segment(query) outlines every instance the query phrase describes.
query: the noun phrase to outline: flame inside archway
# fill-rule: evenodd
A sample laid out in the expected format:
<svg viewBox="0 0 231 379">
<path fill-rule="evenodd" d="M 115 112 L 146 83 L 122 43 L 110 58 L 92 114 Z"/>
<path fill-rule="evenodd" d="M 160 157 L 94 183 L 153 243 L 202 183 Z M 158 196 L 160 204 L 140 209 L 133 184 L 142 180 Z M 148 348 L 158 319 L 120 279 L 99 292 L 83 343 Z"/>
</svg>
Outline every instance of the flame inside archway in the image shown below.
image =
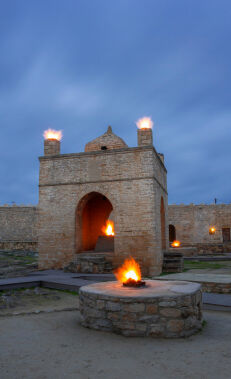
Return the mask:
<svg viewBox="0 0 231 379">
<path fill-rule="evenodd" d="M 113 236 L 115 235 L 114 230 L 114 222 L 110 220 L 107 220 L 106 225 L 102 228 L 102 232 L 107 236 Z"/>
<path fill-rule="evenodd" d="M 180 247 L 181 244 L 180 241 L 176 240 L 172 242 L 171 246 L 175 248 L 178 247 Z"/>
</svg>

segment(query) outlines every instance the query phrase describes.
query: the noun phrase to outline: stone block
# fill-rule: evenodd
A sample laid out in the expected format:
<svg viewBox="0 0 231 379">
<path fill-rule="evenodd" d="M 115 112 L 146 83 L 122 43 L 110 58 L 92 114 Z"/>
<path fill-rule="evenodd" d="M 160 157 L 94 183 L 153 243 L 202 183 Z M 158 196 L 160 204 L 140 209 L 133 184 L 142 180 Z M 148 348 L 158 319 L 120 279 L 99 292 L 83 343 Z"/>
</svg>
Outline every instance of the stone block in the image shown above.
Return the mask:
<svg viewBox="0 0 231 379">
<path fill-rule="evenodd" d="M 145 305 L 142 303 L 131 303 L 133 304 L 129 304 L 123 305 L 123 309 L 124 311 L 133 312 L 144 312 L 145 309 Z"/>
<path fill-rule="evenodd" d="M 148 314 L 152 314 L 150 315 L 155 314 L 158 312 L 158 306 L 154 304 L 147 304 L 146 307 L 146 313 Z"/>
<path fill-rule="evenodd" d="M 118 329 L 125 330 L 135 330 L 136 328 L 136 324 L 132 322 L 117 321 L 112 324 Z"/>
<path fill-rule="evenodd" d="M 113 311 L 120 311 L 121 309 L 121 304 L 118 302 L 106 302 L 106 310 Z"/>
<path fill-rule="evenodd" d="M 97 309 L 101 310 L 105 308 L 105 301 L 101 300 L 97 300 L 96 303 L 96 305 Z"/>
<path fill-rule="evenodd" d="M 160 309 L 160 313 L 162 316 L 176 318 L 181 316 L 181 311 L 179 309 L 173 308 L 162 308 L 164 309 Z"/>
<path fill-rule="evenodd" d="M 84 314 L 87 314 L 85 315 L 89 317 L 102 318 L 106 318 L 106 314 L 105 311 L 95 309 L 91 308 L 85 308 L 84 310 Z"/>
<path fill-rule="evenodd" d="M 164 332 L 164 326 L 159 324 L 152 324 L 154 325 L 150 325 L 149 335 L 152 336 L 157 337 L 161 336 Z"/>
<path fill-rule="evenodd" d="M 183 329 L 184 325 L 184 321 L 182 320 L 170 320 L 169 322 L 168 320 L 167 326 L 167 330 L 170 332 L 176 333 L 180 333 Z"/>
<path fill-rule="evenodd" d="M 176 301 L 161 301 L 160 303 L 159 301 L 159 306 L 162 307 L 175 307 L 176 305 Z"/>
<path fill-rule="evenodd" d="M 121 314 L 117 312 L 108 312 L 107 315 L 107 317 L 109 320 L 116 321 L 120 320 L 121 316 Z M 130 321 L 129 319 L 128 321 Z"/>
</svg>

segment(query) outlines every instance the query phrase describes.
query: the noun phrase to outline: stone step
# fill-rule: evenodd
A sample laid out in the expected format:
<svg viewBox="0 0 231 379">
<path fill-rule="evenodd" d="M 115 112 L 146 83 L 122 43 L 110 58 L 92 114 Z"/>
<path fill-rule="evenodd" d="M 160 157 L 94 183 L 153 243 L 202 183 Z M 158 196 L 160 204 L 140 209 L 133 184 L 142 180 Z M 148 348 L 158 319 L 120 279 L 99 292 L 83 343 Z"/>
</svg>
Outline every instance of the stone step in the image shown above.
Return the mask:
<svg viewBox="0 0 231 379">
<path fill-rule="evenodd" d="M 173 262 L 174 262 L 178 263 L 182 261 L 182 259 L 174 258 L 173 259 L 167 258 L 168 259 L 164 258 L 164 263 Z"/>
<path fill-rule="evenodd" d="M 175 251 L 171 252 L 167 251 L 165 253 L 164 251 L 163 264 L 163 271 L 166 272 L 182 272 L 183 270 L 184 265 L 183 264 L 183 256 L 179 251 Z"/>
<path fill-rule="evenodd" d="M 111 252 L 103 252 L 87 251 L 89 252 L 85 252 L 77 254 L 76 255 L 73 261 L 67 266 L 66 266 L 64 270 L 68 272 L 83 273 L 95 273 L 93 274 L 102 273 L 111 273 L 113 270 L 112 259 L 113 253 Z"/>
</svg>

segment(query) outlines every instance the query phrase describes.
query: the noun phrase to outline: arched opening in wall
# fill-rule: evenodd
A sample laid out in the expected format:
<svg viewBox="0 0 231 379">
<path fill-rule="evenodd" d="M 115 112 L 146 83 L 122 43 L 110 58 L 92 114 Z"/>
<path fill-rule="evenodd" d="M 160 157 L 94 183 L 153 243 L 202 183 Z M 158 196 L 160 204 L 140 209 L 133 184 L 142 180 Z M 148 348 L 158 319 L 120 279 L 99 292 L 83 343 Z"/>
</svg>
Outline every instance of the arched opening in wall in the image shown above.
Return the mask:
<svg viewBox="0 0 231 379">
<path fill-rule="evenodd" d="M 105 236 L 103 229 L 113 209 L 111 202 L 103 195 L 97 192 L 91 192 L 83 197 L 80 201 L 77 207 L 76 214 L 76 248 L 77 252 L 95 250 L 96 245 L 100 236 Z"/>
<path fill-rule="evenodd" d="M 161 244 L 162 250 L 166 249 L 166 241 L 165 224 L 165 211 L 164 200 L 162 196 L 161 199 L 160 213 L 161 219 Z"/>
<path fill-rule="evenodd" d="M 176 229 L 174 225 L 170 224 L 169 227 L 169 241 L 170 243 L 176 240 Z"/>
</svg>

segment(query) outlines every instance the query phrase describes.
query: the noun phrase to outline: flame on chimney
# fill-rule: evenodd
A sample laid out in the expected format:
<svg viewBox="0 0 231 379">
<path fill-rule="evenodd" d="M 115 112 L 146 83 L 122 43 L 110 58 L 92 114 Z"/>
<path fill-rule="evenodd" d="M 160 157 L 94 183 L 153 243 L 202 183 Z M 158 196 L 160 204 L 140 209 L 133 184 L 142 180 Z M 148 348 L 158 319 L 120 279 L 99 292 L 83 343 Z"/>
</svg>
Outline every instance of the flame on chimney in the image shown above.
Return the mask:
<svg viewBox="0 0 231 379">
<path fill-rule="evenodd" d="M 140 129 L 146 130 L 147 129 L 152 129 L 152 128 L 154 124 L 151 118 L 149 117 L 144 117 L 140 119 L 136 122 L 137 127 Z"/>
<path fill-rule="evenodd" d="M 63 135 L 61 130 L 57 131 L 58 130 L 48 129 L 45 132 L 44 130 L 43 136 L 45 140 L 49 140 L 51 139 L 60 141 L 61 140 Z"/>
</svg>

